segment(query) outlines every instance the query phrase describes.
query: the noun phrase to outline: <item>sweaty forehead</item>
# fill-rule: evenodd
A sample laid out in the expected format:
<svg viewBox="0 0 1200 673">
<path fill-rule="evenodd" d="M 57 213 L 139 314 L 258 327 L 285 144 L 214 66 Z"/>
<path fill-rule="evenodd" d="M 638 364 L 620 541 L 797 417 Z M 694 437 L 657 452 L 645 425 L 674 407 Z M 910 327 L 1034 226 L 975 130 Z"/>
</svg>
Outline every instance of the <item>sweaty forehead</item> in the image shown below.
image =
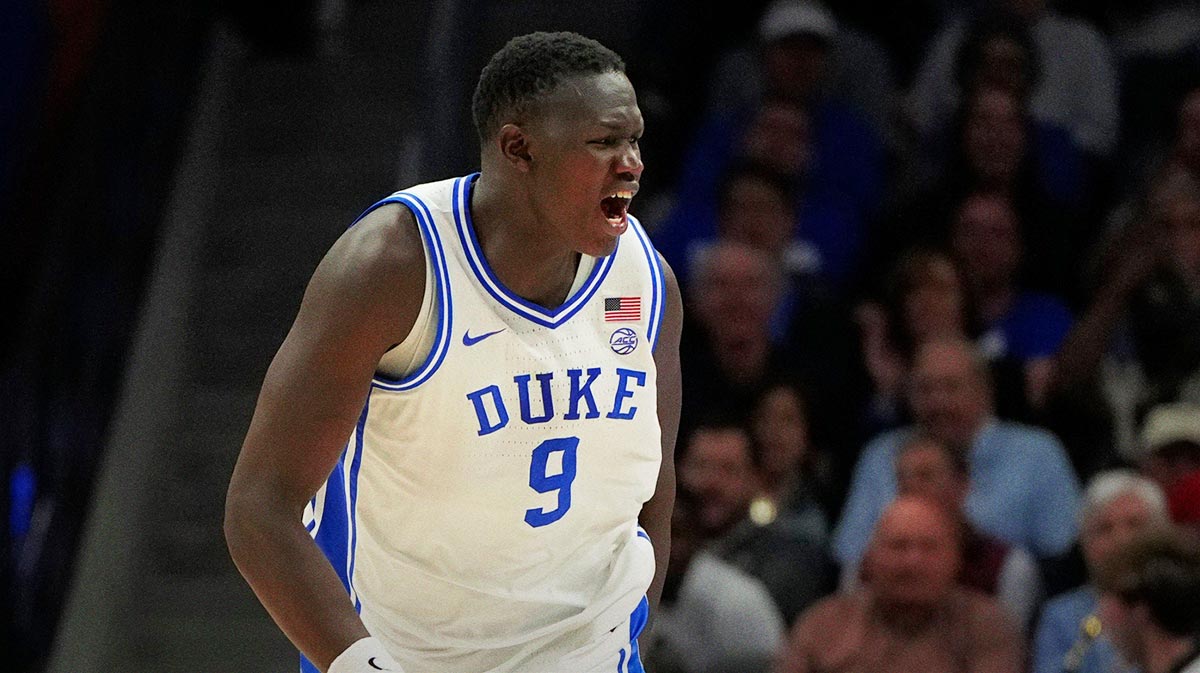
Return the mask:
<svg viewBox="0 0 1200 673">
<path fill-rule="evenodd" d="M 549 124 L 604 126 L 623 129 L 642 125 L 642 117 L 632 85 L 624 74 L 617 72 L 599 74 L 574 76 L 565 79 L 539 99 L 533 107 L 537 118 Z"/>
</svg>

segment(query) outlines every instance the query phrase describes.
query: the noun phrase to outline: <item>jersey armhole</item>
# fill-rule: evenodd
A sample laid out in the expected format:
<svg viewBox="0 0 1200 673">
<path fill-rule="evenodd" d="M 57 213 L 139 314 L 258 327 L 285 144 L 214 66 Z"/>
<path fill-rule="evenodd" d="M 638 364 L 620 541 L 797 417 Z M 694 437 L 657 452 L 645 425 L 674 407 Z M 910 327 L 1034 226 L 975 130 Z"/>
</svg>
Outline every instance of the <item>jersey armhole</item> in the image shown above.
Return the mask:
<svg viewBox="0 0 1200 673">
<path fill-rule="evenodd" d="M 415 388 L 430 377 L 440 366 L 448 349 L 452 318 L 452 302 L 449 283 L 449 275 L 442 243 L 429 208 L 419 197 L 407 192 L 399 192 L 375 204 L 361 215 L 359 219 L 382 205 L 393 203 L 406 207 L 414 216 L 422 237 L 426 274 L 425 288 L 420 310 L 408 335 L 397 345 L 384 354 L 377 366 L 372 385 L 388 390 L 401 391 Z"/>
<path fill-rule="evenodd" d="M 438 311 L 441 301 L 437 294 L 435 271 L 434 266 L 431 262 L 427 244 L 424 248 L 425 272 L 425 281 L 423 298 L 418 314 L 408 335 L 398 344 L 383 354 L 376 368 L 376 375 L 394 381 L 399 381 L 412 374 L 426 361 L 433 350 L 437 336 Z"/>
</svg>

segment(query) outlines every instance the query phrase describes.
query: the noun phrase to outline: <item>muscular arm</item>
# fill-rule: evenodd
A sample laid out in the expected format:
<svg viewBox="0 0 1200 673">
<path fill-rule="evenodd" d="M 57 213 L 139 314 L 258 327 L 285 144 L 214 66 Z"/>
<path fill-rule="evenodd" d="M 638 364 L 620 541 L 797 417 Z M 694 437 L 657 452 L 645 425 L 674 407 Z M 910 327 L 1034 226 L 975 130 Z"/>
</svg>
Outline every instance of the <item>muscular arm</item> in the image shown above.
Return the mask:
<svg viewBox="0 0 1200 673">
<path fill-rule="evenodd" d="M 673 272 L 660 255 L 660 262 L 664 268 L 666 300 L 663 319 L 654 354 L 657 373 L 657 407 L 662 436 L 662 461 L 654 495 L 644 504 L 638 522 L 649 536 L 654 546 L 656 565 L 655 575 L 648 592 L 651 614 L 655 614 L 661 596 L 670 554 L 670 523 L 675 497 L 675 477 L 674 452 L 679 424 L 681 400 L 681 381 L 679 347 L 683 315 L 681 294 Z"/>
<path fill-rule="evenodd" d="M 382 206 L 346 232 L 333 246 L 318 267 L 306 291 L 297 318 L 269 368 L 226 496 L 225 533 L 233 561 L 284 634 L 322 671 L 350 644 L 368 635 L 335 572 L 302 525 L 302 511 L 334 467 L 360 413 L 380 356 L 412 328 L 423 296 L 425 273 L 423 245 L 412 215 L 401 206 Z"/>
</svg>

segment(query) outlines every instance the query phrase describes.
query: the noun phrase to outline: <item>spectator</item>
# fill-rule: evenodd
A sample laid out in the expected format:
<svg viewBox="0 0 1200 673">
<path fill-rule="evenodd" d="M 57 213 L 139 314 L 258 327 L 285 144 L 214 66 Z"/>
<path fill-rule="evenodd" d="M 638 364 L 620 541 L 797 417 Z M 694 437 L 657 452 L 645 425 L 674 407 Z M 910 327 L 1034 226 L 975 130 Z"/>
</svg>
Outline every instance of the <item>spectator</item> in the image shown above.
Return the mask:
<svg viewBox="0 0 1200 673">
<path fill-rule="evenodd" d="M 795 321 L 809 316 L 812 312 L 827 310 L 829 303 L 828 290 L 820 279 L 820 254 L 796 227 L 794 185 L 785 172 L 760 162 L 742 162 L 732 167 L 723 179 L 718 198 L 718 239 L 694 242 L 690 249 L 693 265 L 716 241 L 725 240 L 740 243 L 756 248 L 772 257 L 783 272 L 785 282 L 771 324 L 772 338 L 779 342 L 797 327 L 813 331 L 808 325 L 794 325 Z"/>
<path fill-rule="evenodd" d="M 1149 480 L 1128 470 L 1114 470 L 1099 474 L 1090 482 L 1084 494 L 1080 514 L 1080 541 L 1089 576 L 1094 578 L 1101 567 L 1118 551 L 1129 544 L 1137 535 L 1168 524 L 1166 502 L 1161 489 Z M 1097 618 L 1097 594 L 1095 586 L 1090 583 L 1051 599 L 1044 607 L 1037 628 L 1034 644 L 1032 673 L 1107 673 L 1116 669 L 1116 653 L 1107 635 L 1107 627 Z"/>
<path fill-rule="evenodd" d="M 933 248 L 913 248 L 903 254 L 886 278 L 886 288 L 881 303 L 869 301 L 859 306 L 857 315 L 862 337 L 862 364 L 872 385 L 867 411 L 863 416 L 875 433 L 897 427 L 910 418 L 910 412 L 904 404 L 903 386 L 909 374 L 913 353 L 919 345 L 931 340 L 946 339 L 977 340 L 981 332 L 965 279 L 958 264 L 949 254 Z M 1009 358 L 999 358 L 989 363 L 999 413 L 1006 417 L 1025 413 L 1026 408 L 1023 375 L 1020 364 Z"/>
<path fill-rule="evenodd" d="M 703 549 L 704 538 L 694 497 L 683 489 L 678 494 L 672 516 L 671 556 L 662 599 L 645 650 L 647 668 L 658 673 L 752 673 L 765 670 L 784 639 L 784 623 L 770 596 L 761 582 Z"/>
<path fill-rule="evenodd" d="M 1150 411 L 1144 422 L 1139 443 L 1143 452 L 1140 458 L 1142 470 L 1159 484 L 1166 494 L 1172 518 L 1176 523 L 1194 527 L 1200 525 L 1196 504 L 1200 499 L 1200 404 L 1176 403 L 1157 406 Z"/>
<path fill-rule="evenodd" d="M 821 458 L 810 444 L 807 406 L 797 385 L 780 380 L 767 388 L 755 404 L 751 420 L 753 440 L 760 454 L 761 496 L 751 505 L 753 518 L 759 521 L 772 520 L 823 546 L 828 539 L 828 521 L 824 510 L 826 490 L 822 476 Z"/>
<path fill-rule="evenodd" d="M 915 425 L 884 433 L 867 444 L 856 466 L 849 496 L 833 539 L 834 558 L 844 567 L 859 563 L 879 514 L 896 495 L 895 462 L 901 446 L 916 432 L 928 434 L 966 457 L 969 464 L 972 488 L 964 507 L 968 520 L 981 531 L 1031 552 L 1042 560 L 1067 552 L 1075 538 L 1079 486 L 1060 443 L 1050 433 L 1033 427 L 995 419 L 987 365 L 973 345 L 963 340 L 936 340 L 921 345 L 916 353 L 910 384 L 910 404 L 915 417 Z"/>
<path fill-rule="evenodd" d="M 960 532 L 962 563 L 960 581 L 966 586 L 993 597 L 1008 609 L 1017 624 L 1024 629 L 1030 625 L 1041 598 L 1041 580 L 1036 560 L 1026 550 L 1008 544 L 977 531 L 965 518 L 963 507 L 970 488 L 969 467 L 963 455 L 953 451 L 932 437 L 917 435 L 905 444 L 897 459 L 896 468 L 899 497 L 921 497 L 945 507 L 956 521 Z"/>
<path fill-rule="evenodd" d="M 971 291 L 979 322 L 984 328 L 980 346 L 989 360 L 1011 359 L 1019 364 L 1023 372 L 1024 384 L 1023 398 L 1034 410 L 1044 406 L 1053 372 L 1054 356 L 1070 328 L 1072 318 L 1065 304 L 1055 296 L 1021 288 L 1019 275 L 1025 262 L 1025 248 L 1021 227 L 1011 203 L 1007 198 L 994 194 L 976 194 L 964 201 L 951 226 L 951 248 L 960 263 Z"/>
<path fill-rule="evenodd" d="M 1029 26 L 1038 55 L 1039 74 L 1030 91 L 1030 111 L 1036 120 L 1068 131 L 1077 147 L 1095 157 L 1108 157 L 1115 148 L 1120 126 L 1117 85 L 1118 79 L 1109 47 L 1104 37 L 1092 25 L 1048 11 L 1043 0 L 989 0 L 997 10 L 1012 12 Z M 956 56 L 971 27 L 965 15 L 949 22 L 934 40 L 909 94 L 908 111 L 912 123 L 920 138 L 935 138 L 945 126 L 964 93 L 956 79 Z M 1007 52 L 997 52 L 992 56 L 1003 64 L 1009 57 Z"/>
<path fill-rule="evenodd" d="M 828 598 L 806 611 L 792 629 L 787 648 L 774 667 L 775 673 L 802 673 L 824 671 L 879 673 L 920 671 L 924 673 L 1016 673 L 1022 670 L 1022 639 L 1010 616 L 993 600 L 959 586 L 957 579 L 961 562 L 953 519 L 940 507 L 921 498 L 899 498 L 882 513 L 867 559 L 870 582 L 860 590 Z"/>
<path fill-rule="evenodd" d="M 1135 450 L 1134 427 L 1146 409 L 1158 404 L 1176 401 L 1200 402 L 1200 341 L 1194 337 L 1200 330 L 1200 183 L 1178 168 L 1171 167 L 1161 172 L 1153 183 L 1142 214 L 1111 237 L 1099 255 L 1097 276 L 1104 278 L 1093 299 L 1059 351 L 1054 385 L 1065 390 L 1102 377 L 1117 418 L 1121 453 L 1128 456 Z M 1129 372 L 1116 379 L 1120 367 Z"/>
<path fill-rule="evenodd" d="M 1131 308 L 1134 339 L 1140 360 L 1152 385 L 1152 400 L 1165 402 L 1175 399 L 1188 399 L 1200 403 L 1200 340 L 1194 338 L 1200 328 L 1200 186 L 1193 177 L 1180 177 L 1173 193 L 1169 194 L 1162 214 L 1166 248 L 1164 258 L 1151 274 L 1146 285 L 1134 296 Z"/>
<path fill-rule="evenodd" d="M 873 37 L 848 25 L 840 24 L 822 3 L 812 0 L 777 0 L 767 7 L 759 22 L 756 44 L 730 50 L 724 54 L 715 67 L 709 94 L 710 108 L 734 108 L 754 103 L 762 98 L 765 88 L 779 88 L 775 81 L 793 82 L 792 86 L 819 87 L 829 97 L 849 104 L 867 120 L 878 137 L 886 139 L 893 135 L 894 113 L 897 101 L 895 81 L 888 55 Z M 792 76 L 795 70 L 786 66 L 788 61 L 813 64 L 818 60 L 827 61 L 828 75 L 812 83 Z M 817 69 L 809 67 L 800 72 L 816 73 Z"/>
<path fill-rule="evenodd" d="M 680 436 L 684 437 L 705 416 L 718 409 L 735 418 L 746 418 L 769 375 L 796 369 L 789 351 L 772 338 L 771 327 L 784 288 L 782 273 L 777 261 L 765 252 L 743 243 L 720 241 L 710 247 L 697 259 L 693 282 L 688 293 L 691 305 L 681 347 L 682 365 L 689 375 L 684 382 L 683 398 L 686 402 L 682 411 Z"/>
<path fill-rule="evenodd" d="M 806 607 L 833 588 L 832 571 L 822 544 L 812 537 L 813 532 L 787 517 L 751 519 L 751 505 L 761 494 L 759 453 L 753 445 L 750 433 L 739 425 L 718 423 L 696 429 L 688 443 L 679 474 L 681 487 L 697 496 L 698 523 L 714 554 L 763 582 L 785 620 L 789 622 Z"/>
<path fill-rule="evenodd" d="M 895 251 L 914 245 L 930 246 L 944 244 L 957 211 L 968 197 L 982 191 L 1006 196 L 1018 216 L 1030 245 L 1028 279 L 1045 288 L 1060 290 L 1074 289 L 1074 254 L 1088 233 L 1080 230 L 1077 223 L 1085 220 L 1078 215 L 1084 198 L 1083 169 L 1075 150 L 1054 133 L 1028 120 L 1022 100 L 1011 91 L 989 84 L 973 90 L 964 101 L 957 125 L 950 135 L 953 146 L 947 151 L 936 143 L 927 143 L 928 150 L 907 172 L 914 183 L 897 189 L 896 204 L 887 218 L 877 223 L 871 239 L 868 268 L 891 265 Z"/>
<path fill-rule="evenodd" d="M 826 95 L 821 85 L 830 75 L 825 42 L 831 24 L 816 22 L 804 38 L 783 40 L 768 51 L 762 65 L 766 85 L 762 97 L 731 108 L 713 109 L 698 129 L 695 141 L 687 153 L 671 211 L 654 232 L 656 246 L 675 269 L 686 268 L 692 242 L 711 237 L 715 231 L 717 184 L 731 164 L 747 159 L 766 163 L 785 173 L 795 185 L 797 228 L 819 254 L 821 277 L 834 287 L 843 288 L 857 270 L 866 222 L 879 207 L 883 188 L 884 152 L 880 139 L 854 109 Z"/>
<path fill-rule="evenodd" d="M 1200 673 L 1200 578 L 1200 541 L 1176 532 L 1162 532 L 1137 540 L 1109 560 L 1099 576 L 1100 617 L 1105 629 L 1124 660 L 1139 667 L 1145 673 Z"/>
</svg>

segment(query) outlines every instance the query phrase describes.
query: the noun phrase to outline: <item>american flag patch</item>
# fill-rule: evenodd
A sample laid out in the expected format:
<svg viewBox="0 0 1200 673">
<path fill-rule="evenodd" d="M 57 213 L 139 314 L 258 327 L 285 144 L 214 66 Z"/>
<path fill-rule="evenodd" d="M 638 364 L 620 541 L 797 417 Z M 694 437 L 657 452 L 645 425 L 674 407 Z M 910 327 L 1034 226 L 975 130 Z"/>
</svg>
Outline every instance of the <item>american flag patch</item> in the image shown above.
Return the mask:
<svg viewBox="0 0 1200 673">
<path fill-rule="evenodd" d="M 641 316 L 641 297 L 610 297 L 604 299 L 604 322 L 626 322 L 639 321 Z"/>
</svg>

